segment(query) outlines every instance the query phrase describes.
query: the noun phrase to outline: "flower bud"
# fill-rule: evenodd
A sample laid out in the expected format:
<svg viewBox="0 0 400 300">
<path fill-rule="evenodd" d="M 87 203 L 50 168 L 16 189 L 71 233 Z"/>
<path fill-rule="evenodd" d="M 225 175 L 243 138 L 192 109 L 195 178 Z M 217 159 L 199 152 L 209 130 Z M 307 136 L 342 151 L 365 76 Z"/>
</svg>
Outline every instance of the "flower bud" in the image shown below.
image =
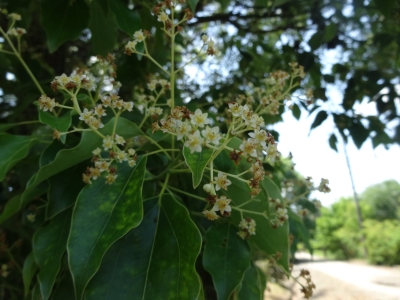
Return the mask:
<svg viewBox="0 0 400 300">
<path fill-rule="evenodd" d="M 206 184 L 203 186 L 203 190 L 208 193 L 211 193 L 212 187 L 212 185 L 210 184 Z"/>
</svg>

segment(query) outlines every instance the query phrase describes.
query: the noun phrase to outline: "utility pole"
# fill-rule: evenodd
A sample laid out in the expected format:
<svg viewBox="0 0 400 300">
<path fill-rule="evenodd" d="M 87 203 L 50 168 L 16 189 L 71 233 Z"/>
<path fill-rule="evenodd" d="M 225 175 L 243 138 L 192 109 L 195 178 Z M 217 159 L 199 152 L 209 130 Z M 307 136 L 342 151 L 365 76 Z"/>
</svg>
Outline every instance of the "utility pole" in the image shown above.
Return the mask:
<svg viewBox="0 0 400 300">
<path fill-rule="evenodd" d="M 359 228 L 361 236 L 361 241 L 363 245 L 364 258 L 368 258 L 368 251 L 365 245 L 365 238 L 363 230 L 363 220 L 361 210 L 360 208 L 358 195 L 356 191 L 353 177 L 350 163 L 348 155 L 346 146 L 348 145 L 342 135 L 343 145 L 343 147 L 346 159 L 348 169 L 351 182 L 353 191 L 353 195 L 355 203 L 357 215 L 358 223 Z"/>
</svg>

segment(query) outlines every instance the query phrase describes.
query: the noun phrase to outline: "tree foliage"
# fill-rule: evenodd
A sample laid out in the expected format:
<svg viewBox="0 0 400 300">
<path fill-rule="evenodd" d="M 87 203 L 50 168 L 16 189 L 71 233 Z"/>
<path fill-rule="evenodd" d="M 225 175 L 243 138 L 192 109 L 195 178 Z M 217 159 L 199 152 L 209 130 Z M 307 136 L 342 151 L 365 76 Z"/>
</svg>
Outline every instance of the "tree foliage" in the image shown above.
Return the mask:
<svg viewBox="0 0 400 300">
<path fill-rule="evenodd" d="M 396 28 L 397 5 L 354 2 L 343 8 L 341 1 L 310 0 L 305 3 L 297 1 L 186 1 L 191 11 L 174 2 L 109 0 L 41 1 L 15 0 L 4 4 L 0 21 L 2 39 L 0 43 L 0 148 L 1 212 L 2 279 L 7 285 L 2 296 L 6 299 L 21 299 L 24 295 L 36 299 L 129 299 L 133 293 L 144 299 L 167 298 L 199 299 L 262 298 L 266 278 L 254 262 L 259 258 L 268 258 L 269 263 L 289 275 L 290 244 L 289 231 L 293 234 L 291 252 L 302 241 L 311 252 L 308 229 L 313 229 L 312 216 L 318 204 L 307 200 L 312 182 L 289 172 L 281 164 L 277 147 L 278 133 L 265 130 L 280 120 L 287 103 L 297 119 L 305 109 L 316 114 L 313 129 L 332 117 L 343 138 L 351 136 L 358 147 L 370 136 L 375 146 L 398 141 L 399 126 L 395 135 L 387 129 L 398 119 L 395 103 L 399 41 Z M 358 116 L 353 105 L 365 97 L 376 102 L 379 116 Z M 342 83 L 344 93 L 343 103 L 330 109 L 326 90 L 332 83 Z M 325 49 L 338 49 L 343 57 L 328 71 L 324 70 L 323 57 Z M 189 62 L 198 66 L 191 70 L 206 70 L 204 78 L 192 80 L 183 70 Z M 316 188 L 327 193 L 326 179 Z M 313 288 L 310 282 L 303 290 L 309 296 Z M 336 135 L 332 133 L 329 144 L 335 145 Z M 381 96 L 383 87 L 390 92 Z M 213 62 L 221 67 L 210 67 Z"/>
</svg>

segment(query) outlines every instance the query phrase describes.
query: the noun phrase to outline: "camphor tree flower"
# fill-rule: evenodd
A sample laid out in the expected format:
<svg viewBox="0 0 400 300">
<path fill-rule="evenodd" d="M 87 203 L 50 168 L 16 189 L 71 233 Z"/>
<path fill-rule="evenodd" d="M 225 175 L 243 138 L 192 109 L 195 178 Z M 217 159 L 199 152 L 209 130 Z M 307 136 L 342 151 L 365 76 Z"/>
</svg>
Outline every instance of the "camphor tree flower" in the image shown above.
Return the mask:
<svg viewBox="0 0 400 300">
<path fill-rule="evenodd" d="M 221 188 L 225 190 L 227 190 L 229 185 L 231 185 L 231 182 L 228 178 L 227 180 L 227 175 L 221 172 L 218 172 L 218 176 L 214 178 L 215 187 L 216 191 L 220 190 Z"/>
<path fill-rule="evenodd" d="M 201 113 L 203 112 L 199 109 L 196 109 L 195 113 L 191 115 L 190 114 L 191 123 L 196 126 L 201 127 L 201 128 L 210 123 L 210 121 L 211 120 L 207 119 L 208 114 L 206 113 Z"/>
<path fill-rule="evenodd" d="M 188 135 L 188 138 L 184 144 L 184 145 L 190 149 L 191 153 L 196 152 L 201 152 L 202 150 L 202 144 L 204 143 L 204 139 L 200 136 L 200 134 L 199 130 L 197 130 L 193 133 Z"/>
</svg>

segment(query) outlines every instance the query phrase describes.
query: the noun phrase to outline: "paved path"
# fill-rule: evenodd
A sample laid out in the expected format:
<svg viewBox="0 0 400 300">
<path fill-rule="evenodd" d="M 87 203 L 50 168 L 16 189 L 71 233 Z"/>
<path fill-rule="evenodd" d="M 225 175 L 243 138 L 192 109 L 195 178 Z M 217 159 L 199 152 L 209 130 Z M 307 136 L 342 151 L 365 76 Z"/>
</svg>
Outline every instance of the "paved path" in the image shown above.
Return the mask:
<svg viewBox="0 0 400 300">
<path fill-rule="evenodd" d="M 319 300 L 400 300 L 400 267 L 390 267 L 372 266 L 359 262 L 348 262 L 324 260 L 320 258 L 316 258 L 311 262 L 309 254 L 301 253 L 295 256 L 301 261 L 295 265 L 293 274 L 297 275 L 301 269 L 308 269 L 317 288 L 312 299 Z M 265 293 L 265 299 L 282 300 L 291 300 L 304 299 L 299 291 L 299 286 L 292 281 L 284 283 L 292 292 L 282 290 L 272 287 L 273 293 Z"/>
</svg>

